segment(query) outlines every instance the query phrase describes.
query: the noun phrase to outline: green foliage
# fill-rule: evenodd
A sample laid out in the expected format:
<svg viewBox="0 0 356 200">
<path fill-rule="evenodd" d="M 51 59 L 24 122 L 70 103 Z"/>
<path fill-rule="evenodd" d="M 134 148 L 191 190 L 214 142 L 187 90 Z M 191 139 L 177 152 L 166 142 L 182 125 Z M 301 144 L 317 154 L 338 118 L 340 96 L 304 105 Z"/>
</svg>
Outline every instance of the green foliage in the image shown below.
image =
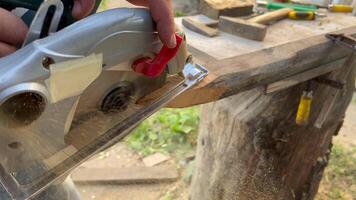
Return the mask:
<svg viewBox="0 0 356 200">
<path fill-rule="evenodd" d="M 178 11 L 176 12 L 175 13 L 175 17 L 182 17 L 186 15 L 182 12 Z"/>
<path fill-rule="evenodd" d="M 320 190 L 317 199 L 324 200 L 344 200 L 353 199 L 353 197 L 356 197 L 356 147 L 352 147 L 350 148 L 336 143 L 333 148 L 330 159 L 329 164 L 324 173 L 323 179 L 321 183 Z"/>
<path fill-rule="evenodd" d="M 178 149 L 191 149 L 195 144 L 199 120 L 200 107 L 191 107 L 193 108 L 181 109 L 163 109 L 145 121 L 127 138 L 127 142 L 130 147 L 142 155 L 148 155 L 157 152 L 166 153 L 170 153 L 174 152 Z"/>
</svg>

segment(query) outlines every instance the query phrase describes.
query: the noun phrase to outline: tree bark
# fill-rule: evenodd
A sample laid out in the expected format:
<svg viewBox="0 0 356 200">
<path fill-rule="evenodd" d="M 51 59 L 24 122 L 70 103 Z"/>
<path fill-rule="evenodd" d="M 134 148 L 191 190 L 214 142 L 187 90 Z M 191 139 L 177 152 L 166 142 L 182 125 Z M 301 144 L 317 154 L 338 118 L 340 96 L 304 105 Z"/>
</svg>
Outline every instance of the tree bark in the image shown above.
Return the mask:
<svg viewBox="0 0 356 200">
<path fill-rule="evenodd" d="M 314 97 L 310 119 L 307 126 L 298 126 L 295 122 L 295 116 L 302 92 L 306 87 L 306 83 L 275 93 L 265 95 L 263 88 L 257 88 L 236 95 L 220 101 L 208 104 L 203 106 L 198 142 L 196 173 L 193 178 L 190 196 L 190 200 L 204 200 L 265 199 L 301 199 L 305 200 L 313 199 L 317 192 L 324 169 L 327 165 L 332 144 L 332 136 L 337 134 L 343 122 L 343 118 L 347 107 L 351 101 L 354 89 L 355 77 L 355 57 L 349 59 L 342 69 L 331 74 L 330 78 L 346 81 L 346 85 L 337 99 L 321 130 L 312 126 L 318 117 L 326 98 L 330 98 L 333 88 L 313 82 Z M 350 71 L 345 73 L 345 69 Z"/>
</svg>

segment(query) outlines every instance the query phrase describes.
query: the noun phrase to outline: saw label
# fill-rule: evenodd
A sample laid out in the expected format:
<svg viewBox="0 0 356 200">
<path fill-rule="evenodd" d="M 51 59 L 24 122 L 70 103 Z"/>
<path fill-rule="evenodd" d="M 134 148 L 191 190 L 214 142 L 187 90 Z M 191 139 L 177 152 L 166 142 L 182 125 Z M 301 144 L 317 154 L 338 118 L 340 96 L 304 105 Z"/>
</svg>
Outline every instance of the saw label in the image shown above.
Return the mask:
<svg viewBox="0 0 356 200">
<path fill-rule="evenodd" d="M 103 54 L 92 54 L 90 56 L 54 64 L 50 66 L 50 78 L 45 81 L 51 97 L 51 102 L 54 103 L 58 102 L 67 98 L 80 95 L 90 84 L 98 78 L 102 71 L 103 58 Z"/>
</svg>

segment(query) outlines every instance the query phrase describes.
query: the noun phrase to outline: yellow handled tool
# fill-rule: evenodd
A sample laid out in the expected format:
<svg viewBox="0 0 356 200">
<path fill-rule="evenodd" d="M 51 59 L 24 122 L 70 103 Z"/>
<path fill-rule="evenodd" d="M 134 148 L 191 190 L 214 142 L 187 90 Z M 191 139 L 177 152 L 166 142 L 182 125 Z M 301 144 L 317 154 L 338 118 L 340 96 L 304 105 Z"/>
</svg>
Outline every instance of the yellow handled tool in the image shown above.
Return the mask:
<svg viewBox="0 0 356 200">
<path fill-rule="evenodd" d="M 350 13 L 353 11 L 353 7 L 348 5 L 334 4 L 330 4 L 328 7 L 329 11 L 331 12 L 335 12 Z"/>
<path fill-rule="evenodd" d="M 312 101 L 313 99 L 313 95 L 312 91 L 303 91 L 303 94 L 300 100 L 300 102 L 298 108 L 296 119 L 296 124 L 302 126 L 300 125 L 305 125 L 308 123 L 310 115 Z"/>
<path fill-rule="evenodd" d="M 312 11 L 290 11 L 288 15 L 289 19 L 298 20 L 314 20 L 316 17 L 316 13 Z"/>
</svg>

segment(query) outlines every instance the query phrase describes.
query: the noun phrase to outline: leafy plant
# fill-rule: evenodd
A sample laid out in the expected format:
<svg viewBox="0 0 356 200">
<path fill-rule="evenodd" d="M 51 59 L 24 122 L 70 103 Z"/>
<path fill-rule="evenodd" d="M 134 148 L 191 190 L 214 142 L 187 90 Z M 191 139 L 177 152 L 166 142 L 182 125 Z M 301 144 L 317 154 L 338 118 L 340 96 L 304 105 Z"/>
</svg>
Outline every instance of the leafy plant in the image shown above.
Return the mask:
<svg viewBox="0 0 356 200">
<path fill-rule="evenodd" d="M 142 123 L 126 140 L 130 147 L 142 155 L 148 155 L 156 152 L 167 153 L 171 153 L 178 149 L 191 149 L 195 144 L 199 121 L 199 107 L 191 107 L 193 108 L 181 109 L 163 109 Z"/>
</svg>

